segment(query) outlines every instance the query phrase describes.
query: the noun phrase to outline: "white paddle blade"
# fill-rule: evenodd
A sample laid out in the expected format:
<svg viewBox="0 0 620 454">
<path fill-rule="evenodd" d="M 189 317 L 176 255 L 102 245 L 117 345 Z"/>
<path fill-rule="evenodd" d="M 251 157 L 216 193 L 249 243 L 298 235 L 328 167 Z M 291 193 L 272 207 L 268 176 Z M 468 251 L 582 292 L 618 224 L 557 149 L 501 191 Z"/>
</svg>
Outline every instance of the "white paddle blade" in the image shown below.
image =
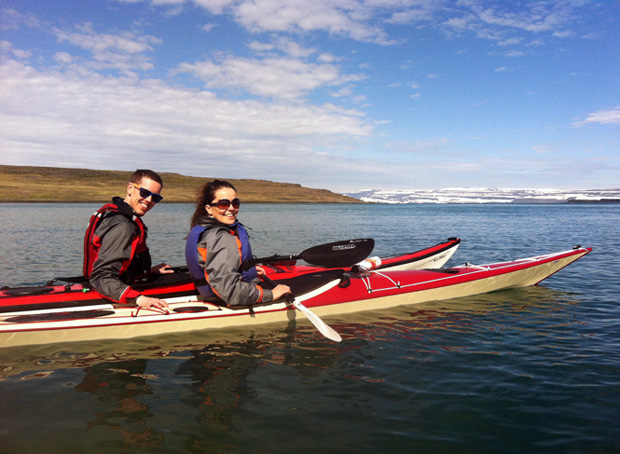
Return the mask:
<svg viewBox="0 0 620 454">
<path fill-rule="evenodd" d="M 312 312 L 302 304 L 296 301 L 292 303 L 296 309 L 300 310 L 317 329 L 327 338 L 333 341 L 338 342 L 342 340 L 341 336 L 334 330 L 320 319 L 317 315 Z"/>
</svg>

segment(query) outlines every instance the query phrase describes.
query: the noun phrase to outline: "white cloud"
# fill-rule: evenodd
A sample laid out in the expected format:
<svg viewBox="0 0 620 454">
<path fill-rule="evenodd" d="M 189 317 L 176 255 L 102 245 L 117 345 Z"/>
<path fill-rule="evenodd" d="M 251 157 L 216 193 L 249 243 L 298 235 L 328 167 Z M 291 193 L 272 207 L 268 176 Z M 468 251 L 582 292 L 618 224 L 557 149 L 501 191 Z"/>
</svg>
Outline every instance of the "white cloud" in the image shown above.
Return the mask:
<svg viewBox="0 0 620 454">
<path fill-rule="evenodd" d="M 333 55 L 329 53 L 320 53 L 322 54 L 318 55 L 317 60 L 324 63 L 332 63 L 341 60 L 341 58 Z"/>
<path fill-rule="evenodd" d="M 6 41 L 0 41 L 0 54 L 7 55 L 11 55 L 16 58 L 26 60 L 32 56 L 32 52 L 14 48 L 10 42 Z"/>
<path fill-rule="evenodd" d="M 180 64 L 178 68 L 178 73 L 189 73 L 204 81 L 206 88 L 213 89 L 239 89 L 258 96 L 292 100 L 300 98 L 312 91 L 324 87 L 342 86 L 347 83 L 361 80 L 363 76 L 359 75 L 341 74 L 336 66 L 329 64 L 319 64 L 307 63 L 295 58 L 285 58 L 269 57 L 261 60 L 257 59 L 238 58 L 228 55 L 217 62 L 210 60 L 201 62 Z"/>
<path fill-rule="evenodd" d="M 584 120 L 574 123 L 574 125 L 579 126 L 584 126 L 584 125 L 597 123 L 602 124 L 620 124 L 620 107 L 616 107 L 615 109 L 609 110 L 602 110 L 594 112 L 588 115 Z"/>
<path fill-rule="evenodd" d="M 253 41 L 248 44 L 248 47 L 252 50 L 256 52 L 269 52 L 274 51 L 275 47 L 273 44 L 269 43 L 264 43 L 257 41 Z"/>
<path fill-rule="evenodd" d="M 516 6 L 512 3 L 491 3 L 478 0 L 451 2 L 440 0 L 314 0 L 310 2 L 306 0 L 190 0 L 149 0 L 153 5 L 179 8 L 185 3 L 191 3 L 216 15 L 229 15 L 240 25 L 253 32 L 307 33 L 317 31 L 324 31 L 334 36 L 345 36 L 355 40 L 390 45 L 401 41 L 389 37 L 385 27 L 394 24 L 401 25 L 444 26 L 448 31 L 473 32 L 481 38 L 494 40 L 501 46 L 520 44 L 522 37 L 509 35 L 514 32 L 525 32 L 535 34 L 548 33 L 561 39 L 575 34 L 570 28 L 584 2 L 577 1 L 536 1 Z"/>
<path fill-rule="evenodd" d="M 277 50 L 294 58 L 305 59 L 317 53 L 317 50 L 313 48 L 306 48 L 297 42 L 294 41 L 289 38 L 282 36 L 273 36 L 270 43 L 262 42 L 256 40 L 249 43 L 248 47 L 259 54 L 271 54 L 275 55 Z"/>
<path fill-rule="evenodd" d="M 306 33 L 314 31 L 326 31 L 332 35 L 347 36 L 355 40 L 388 44 L 393 43 L 382 28 L 374 23 L 379 13 L 392 14 L 391 8 L 406 7 L 409 2 L 391 1 L 386 2 L 350 0 L 317 0 L 310 2 L 303 0 L 194 0 L 195 4 L 207 10 L 213 14 L 229 14 L 234 17 L 238 24 L 254 32 L 267 32 Z"/>
<path fill-rule="evenodd" d="M 213 14 L 223 14 L 224 11 L 235 4 L 239 3 L 238 0 L 193 0 L 193 3 L 205 9 Z"/>
<path fill-rule="evenodd" d="M 532 146 L 532 150 L 538 154 L 542 154 L 554 152 L 553 148 L 555 147 L 548 145 L 534 145 L 536 146 Z"/>
<path fill-rule="evenodd" d="M 565 38 L 575 35 L 570 28 L 579 16 L 579 9 L 586 3 L 579 1 L 572 2 L 568 1 L 535 1 L 516 6 L 513 2 L 499 2 L 491 3 L 478 0 L 457 2 L 460 9 L 445 21 L 445 26 L 450 30 L 461 33 L 467 31 L 473 32 L 480 38 L 496 41 L 499 46 L 518 45 L 523 41 L 523 37 L 514 34 L 524 32 L 531 34 L 547 33 L 558 38 Z"/>
<path fill-rule="evenodd" d="M 400 24 L 407 24 L 423 22 L 433 19 L 435 14 L 440 8 L 443 2 L 437 1 L 435 2 L 430 1 L 426 2 L 416 2 L 412 5 L 405 5 L 409 2 L 402 2 L 402 5 L 392 2 L 390 6 L 393 8 L 403 7 L 403 10 L 396 11 L 385 21 L 389 23 Z"/>
<path fill-rule="evenodd" d="M 523 41 L 523 39 L 518 37 L 511 37 L 498 42 L 497 45 L 502 46 L 518 45 L 519 44 Z"/>
<path fill-rule="evenodd" d="M 201 30 L 208 33 L 220 25 L 213 23 L 208 23 L 201 27 Z"/>
<path fill-rule="evenodd" d="M 11 87 L 0 91 L 0 147 L 3 151 L 2 161 L 7 164 L 23 165 L 30 163 L 45 164 L 51 162 L 58 166 L 97 168 L 133 168 L 147 161 L 156 163 L 168 170 L 189 174 L 205 173 L 263 178 L 278 174 L 291 174 L 285 163 L 292 159 L 299 163 L 313 160 L 316 147 L 338 148 L 342 142 L 353 142 L 370 134 L 371 128 L 359 111 L 341 109 L 334 105 L 312 106 L 295 106 L 255 101 L 239 101 L 220 99 L 213 93 L 170 86 L 163 81 L 105 77 L 92 72 L 41 71 L 10 59 L 0 66 L 4 87 Z M 269 155 L 269 167 L 262 161 Z M 255 169 L 264 168 L 262 173 Z"/>
<path fill-rule="evenodd" d="M 71 64 L 73 61 L 73 57 L 69 54 L 65 52 L 57 52 L 53 57 L 56 62 L 66 65 Z"/>
<path fill-rule="evenodd" d="M 501 11 L 491 8 L 478 8 L 478 17 L 484 23 L 491 25 L 497 25 L 508 28 L 520 29 L 534 33 L 546 31 L 557 32 L 567 23 L 571 14 L 571 9 L 567 2 L 533 2 L 525 6 L 528 8 L 517 12 L 509 11 Z"/>
<path fill-rule="evenodd" d="M 79 61 L 84 63 L 92 69 L 102 70 L 107 69 L 117 69 L 123 71 L 140 70 L 144 71 L 154 69 L 151 59 L 144 54 L 153 51 L 153 45 L 161 43 L 159 38 L 147 35 L 141 35 L 131 32 L 122 32 L 118 34 L 97 33 L 91 24 L 87 23 L 75 27 L 76 31 L 68 31 L 56 28 L 52 30 L 60 43 L 67 43 L 73 46 L 87 51 L 92 54 L 92 61 L 85 58 L 71 58 L 61 57 L 59 61 Z"/>
<path fill-rule="evenodd" d="M 93 28 L 92 24 L 88 23 L 76 26 L 77 32 L 69 32 L 59 29 L 55 29 L 55 33 L 60 42 L 67 42 L 75 46 L 91 51 L 95 54 L 106 51 L 113 51 L 132 54 L 142 53 L 153 50 L 151 44 L 156 44 L 162 42 L 159 38 L 144 35 L 140 36 L 130 32 L 123 32 L 117 35 L 105 34 L 97 34 Z"/>
<path fill-rule="evenodd" d="M 17 30 L 24 26 L 31 28 L 38 28 L 43 25 L 39 19 L 32 14 L 23 14 L 14 8 L 2 7 L 2 17 L 0 23 L 0 31 Z"/>
<path fill-rule="evenodd" d="M 298 43 L 288 38 L 281 37 L 276 40 L 276 47 L 286 54 L 294 58 L 306 58 L 312 55 L 317 53 L 317 50 L 312 48 L 305 48 Z"/>
</svg>

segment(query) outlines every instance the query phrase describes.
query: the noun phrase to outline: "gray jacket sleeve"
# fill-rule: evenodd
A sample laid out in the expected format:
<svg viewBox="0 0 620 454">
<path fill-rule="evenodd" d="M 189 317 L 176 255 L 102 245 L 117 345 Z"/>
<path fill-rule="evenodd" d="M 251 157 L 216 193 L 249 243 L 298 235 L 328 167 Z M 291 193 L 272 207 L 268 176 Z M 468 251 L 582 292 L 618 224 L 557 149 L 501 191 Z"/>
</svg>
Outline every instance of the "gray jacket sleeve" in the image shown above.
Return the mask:
<svg viewBox="0 0 620 454">
<path fill-rule="evenodd" d="M 226 229 L 214 228 L 206 231 L 200 241 L 198 248 L 206 248 L 206 260 L 203 264 L 203 256 L 199 253 L 199 264 L 205 269 L 205 278 L 215 293 L 229 306 L 249 305 L 261 302 L 269 302 L 273 300 L 272 290 L 260 288 L 258 281 L 248 282 L 241 281 L 241 275 L 238 271 L 241 264 L 241 258 L 237 243 L 237 238 Z"/>
<path fill-rule="evenodd" d="M 103 219 L 96 232 L 101 241 L 101 245 L 97 259 L 93 265 L 93 269 L 89 280 L 92 287 L 101 294 L 115 301 L 127 302 L 127 296 L 134 296 L 131 287 L 120 280 L 121 269 L 124 262 L 130 260 L 131 254 L 132 241 L 136 236 L 136 232 L 131 223 L 123 222 L 116 222 L 116 215 Z"/>
</svg>

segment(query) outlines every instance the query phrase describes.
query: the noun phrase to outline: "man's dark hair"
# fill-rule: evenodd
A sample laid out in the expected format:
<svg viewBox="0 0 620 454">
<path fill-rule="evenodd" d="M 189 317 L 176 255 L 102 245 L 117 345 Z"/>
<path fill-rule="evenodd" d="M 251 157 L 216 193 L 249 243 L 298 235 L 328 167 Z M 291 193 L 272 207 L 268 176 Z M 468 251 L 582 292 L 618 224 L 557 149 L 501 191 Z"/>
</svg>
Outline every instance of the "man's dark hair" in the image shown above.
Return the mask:
<svg viewBox="0 0 620 454">
<path fill-rule="evenodd" d="M 131 182 L 136 184 L 140 183 L 143 178 L 147 178 L 153 181 L 159 183 L 163 187 L 163 182 L 160 176 L 155 172 L 151 170 L 145 169 L 138 169 L 131 175 Z"/>
</svg>

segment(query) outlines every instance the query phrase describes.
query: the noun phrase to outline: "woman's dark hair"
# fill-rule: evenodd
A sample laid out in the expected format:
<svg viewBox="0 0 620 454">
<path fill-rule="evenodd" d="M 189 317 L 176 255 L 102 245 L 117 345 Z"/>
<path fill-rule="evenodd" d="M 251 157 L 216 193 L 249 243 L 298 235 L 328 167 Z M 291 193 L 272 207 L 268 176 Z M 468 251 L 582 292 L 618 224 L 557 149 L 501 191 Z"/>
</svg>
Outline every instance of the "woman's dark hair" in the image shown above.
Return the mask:
<svg viewBox="0 0 620 454">
<path fill-rule="evenodd" d="M 145 169 L 138 169 L 132 174 L 130 182 L 134 183 L 139 184 L 143 178 L 149 179 L 159 184 L 163 187 L 163 182 L 160 176 L 155 172 L 151 170 Z"/>
<path fill-rule="evenodd" d="M 192 228 L 197 225 L 199 217 L 207 215 L 206 209 L 206 205 L 211 203 L 215 197 L 215 193 L 220 189 L 225 188 L 233 189 L 236 193 L 235 187 L 229 182 L 222 180 L 214 180 L 209 182 L 208 182 L 198 190 L 196 198 L 196 208 L 191 220 L 191 226 Z"/>
</svg>

